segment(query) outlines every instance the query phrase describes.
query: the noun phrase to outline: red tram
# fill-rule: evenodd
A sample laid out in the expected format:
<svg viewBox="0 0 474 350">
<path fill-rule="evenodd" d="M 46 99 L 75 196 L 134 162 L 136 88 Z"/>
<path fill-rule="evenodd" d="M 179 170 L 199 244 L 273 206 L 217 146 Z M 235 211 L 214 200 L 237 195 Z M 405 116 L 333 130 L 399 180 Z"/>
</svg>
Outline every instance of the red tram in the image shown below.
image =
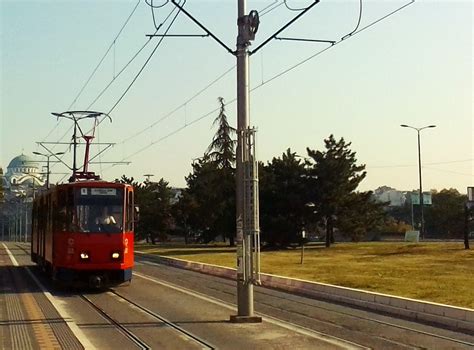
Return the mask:
<svg viewBox="0 0 474 350">
<path fill-rule="evenodd" d="M 134 261 L 134 216 L 135 212 L 133 187 L 129 185 L 95 180 L 88 180 L 58 185 L 38 195 L 33 204 L 33 219 L 31 245 L 31 259 L 52 275 L 53 280 L 68 284 L 76 284 L 76 282 L 85 282 L 94 287 L 100 287 L 119 284 L 131 280 Z"/>
</svg>

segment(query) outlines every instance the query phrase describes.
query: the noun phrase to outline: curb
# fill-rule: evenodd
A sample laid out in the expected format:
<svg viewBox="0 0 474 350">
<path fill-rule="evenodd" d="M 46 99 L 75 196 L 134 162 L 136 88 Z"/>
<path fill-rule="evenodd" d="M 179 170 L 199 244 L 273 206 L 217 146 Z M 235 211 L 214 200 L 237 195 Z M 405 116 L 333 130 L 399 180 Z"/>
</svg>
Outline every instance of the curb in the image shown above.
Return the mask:
<svg viewBox="0 0 474 350">
<path fill-rule="evenodd" d="M 400 297 L 384 294 L 304 280 L 261 273 L 262 286 L 290 292 L 296 292 L 308 296 L 347 304 L 391 314 L 407 318 L 441 325 L 460 330 L 474 331 L 474 309 L 453 306 Z M 139 251 L 134 252 L 140 255 L 145 256 L 165 265 L 191 270 L 202 273 L 230 279 L 236 279 L 236 270 L 231 268 L 156 255 L 147 254 Z"/>
</svg>

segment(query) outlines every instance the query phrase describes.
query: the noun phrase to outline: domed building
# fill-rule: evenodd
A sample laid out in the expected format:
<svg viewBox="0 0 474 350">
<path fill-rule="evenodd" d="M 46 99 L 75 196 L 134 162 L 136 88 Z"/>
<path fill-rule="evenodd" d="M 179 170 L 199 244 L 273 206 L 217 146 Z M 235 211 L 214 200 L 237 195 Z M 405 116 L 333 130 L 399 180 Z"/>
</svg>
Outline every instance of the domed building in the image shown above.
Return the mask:
<svg viewBox="0 0 474 350">
<path fill-rule="evenodd" d="M 40 171 L 40 165 L 33 159 L 26 155 L 22 154 L 14 158 L 13 158 L 7 167 L 7 170 L 3 177 L 3 186 L 5 190 L 15 195 L 22 194 L 26 194 L 29 190 L 43 186 L 45 183 L 45 177 Z"/>
</svg>

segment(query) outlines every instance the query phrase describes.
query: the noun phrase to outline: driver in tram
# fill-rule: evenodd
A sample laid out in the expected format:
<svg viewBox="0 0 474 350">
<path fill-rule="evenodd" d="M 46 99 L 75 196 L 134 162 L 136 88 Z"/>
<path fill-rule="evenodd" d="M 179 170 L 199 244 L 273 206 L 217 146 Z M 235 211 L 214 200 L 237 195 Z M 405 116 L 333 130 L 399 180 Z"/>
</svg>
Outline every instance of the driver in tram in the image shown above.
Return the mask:
<svg viewBox="0 0 474 350">
<path fill-rule="evenodd" d="M 95 220 L 96 225 L 116 225 L 116 221 L 113 215 L 109 214 L 109 210 L 107 206 L 103 207 L 101 216 L 96 218 L 96 222 Z"/>
</svg>

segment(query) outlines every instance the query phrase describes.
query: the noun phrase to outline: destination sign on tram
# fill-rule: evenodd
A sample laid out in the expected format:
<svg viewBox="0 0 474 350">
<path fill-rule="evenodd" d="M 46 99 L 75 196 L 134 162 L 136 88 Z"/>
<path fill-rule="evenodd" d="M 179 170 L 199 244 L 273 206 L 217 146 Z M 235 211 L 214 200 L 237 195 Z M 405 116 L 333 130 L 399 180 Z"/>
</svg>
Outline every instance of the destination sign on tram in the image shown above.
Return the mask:
<svg viewBox="0 0 474 350">
<path fill-rule="evenodd" d="M 117 190 L 114 188 L 90 188 L 90 194 L 91 195 L 96 196 L 94 195 L 101 196 L 116 196 L 117 194 Z M 89 190 L 88 188 L 81 188 L 81 195 L 87 195 L 89 194 L 88 190 Z"/>
</svg>

